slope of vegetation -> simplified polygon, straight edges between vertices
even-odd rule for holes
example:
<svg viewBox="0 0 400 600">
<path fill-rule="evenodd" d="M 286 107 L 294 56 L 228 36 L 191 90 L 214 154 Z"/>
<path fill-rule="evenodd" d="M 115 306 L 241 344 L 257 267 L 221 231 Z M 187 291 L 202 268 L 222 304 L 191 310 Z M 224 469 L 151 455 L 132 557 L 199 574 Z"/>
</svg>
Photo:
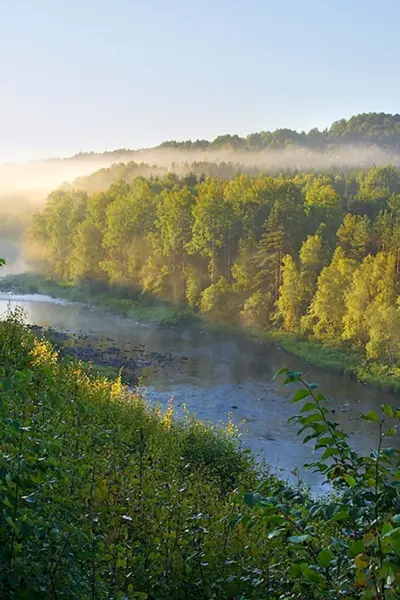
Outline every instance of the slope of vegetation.
<svg viewBox="0 0 400 600">
<path fill-rule="evenodd" d="M 220 593 L 229 596 L 229 577 L 234 567 L 224 564 L 228 555 L 234 564 L 248 560 L 242 552 L 242 541 L 229 526 L 229 516 L 237 511 L 237 494 L 232 494 L 234 488 L 256 484 L 251 458 L 237 451 L 230 430 L 218 432 L 188 417 L 184 423 L 172 422 L 172 407 L 163 414 L 157 409 L 149 409 L 139 395 L 132 395 L 118 382 L 93 377 L 83 365 L 60 362 L 49 342 L 37 339 L 23 328 L 17 312 L 0 326 L 1 382 L 1 443 L 0 494 L 2 509 L 0 520 L 0 594 L 2 598 L 157 598 L 183 597 L 208 598 Z"/>
<path fill-rule="evenodd" d="M 306 401 L 298 417 L 299 423 L 325 452 L 313 465 L 337 488 L 337 495 L 329 500 L 313 500 L 299 488 L 295 490 L 254 468 L 252 458 L 237 450 L 232 427 L 217 431 L 188 416 L 184 422 L 174 422 L 172 404 L 165 413 L 147 406 L 139 395 L 130 393 L 120 382 L 93 376 L 86 365 L 61 361 L 48 341 L 39 339 L 23 327 L 18 309 L 0 324 L 0 417 L 2 430 L 0 464 L 0 597 L 8 599 L 171 599 L 250 598 L 315 599 L 355 598 L 393 600 L 399 591 L 400 553 L 398 451 L 382 447 L 370 457 L 360 458 L 347 445 L 346 436 L 327 420 L 323 397 L 308 384 L 296 392 L 293 401 Z M 379 422 L 383 440 L 394 433 L 374 412 L 364 418 Z M 286 372 L 287 383 L 301 381 L 300 373 Z M 385 405 L 383 418 L 391 420 L 397 413 Z"/>
<path fill-rule="evenodd" d="M 262 131 L 243 137 L 228 134 L 219 136 L 212 141 L 205 140 L 167 141 L 154 149 L 135 151 L 124 149 L 106 152 L 102 156 L 115 157 L 115 164 L 107 168 L 103 168 L 90 175 L 77 178 L 73 183 L 64 185 L 64 189 L 81 189 L 90 193 L 104 191 L 115 182 L 121 180 L 131 183 L 136 176 L 152 177 L 161 176 L 170 170 L 180 176 L 191 175 L 207 177 L 231 178 L 238 173 L 244 173 L 255 176 L 261 171 L 268 174 L 276 174 L 283 171 L 296 171 L 296 160 L 286 162 L 284 156 L 270 164 L 268 151 L 292 149 L 314 150 L 318 152 L 307 159 L 305 154 L 301 163 L 308 163 L 310 170 L 327 170 L 329 166 L 327 162 L 324 168 L 318 158 L 327 155 L 332 155 L 332 165 L 336 164 L 337 157 L 335 153 L 337 148 L 350 145 L 364 147 L 372 145 L 396 154 L 400 147 L 400 115 L 393 115 L 382 113 L 364 113 L 333 123 L 331 127 L 322 131 L 315 128 L 306 133 L 292 130 L 286 128 L 273 131 Z M 83 160 L 100 156 L 95 153 L 82 153 L 72 158 Z M 353 166 L 357 155 L 360 166 L 364 160 L 360 154 L 349 157 Z M 165 150 L 180 151 L 185 160 L 180 159 L 180 154 L 166 154 Z M 211 152 L 207 160 L 201 160 L 201 152 Z M 264 154 L 253 155 L 253 160 L 246 157 L 246 153 L 260 153 Z M 196 153 L 196 159 L 190 159 L 190 152 Z M 228 158 L 220 151 L 226 151 L 230 153 Z M 339 161 L 345 170 L 345 159 Z M 150 157 L 154 164 L 146 164 Z M 170 163 L 175 158 L 177 162 Z"/>
<path fill-rule="evenodd" d="M 229 149 L 239 151 L 256 151 L 268 149 L 281 149 L 289 147 L 299 147 L 319 149 L 330 149 L 343 144 L 372 144 L 387 148 L 400 148 L 400 114 L 377 113 L 372 112 L 355 115 L 348 119 L 341 119 L 322 131 L 315 128 L 306 133 L 284 128 L 273 131 L 263 131 L 252 133 L 244 137 L 233 134 L 220 135 L 211 141 L 207 140 L 165 141 L 156 148 L 164 149 L 193 150 L 210 150 Z M 119 157 L 135 159 L 135 155 L 144 151 L 142 150 L 137 151 L 126 149 L 119 149 L 109 152 L 105 152 L 99 156 L 115 157 L 117 161 Z M 100 155 L 93 152 L 86 153 L 82 152 L 71 158 L 91 160 Z"/>
<path fill-rule="evenodd" d="M 212 141 L 203 140 L 179 142 L 173 141 L 163 143 L 160 147 L 183 149 L 217 149 L 229 147 L 235 150 L 258 150 L 284 148 L 292 146 L 304 146 L 310 148 L 326 148 L 333 145 L 346 143 L 355 144 L 360 142 L 400 148 L 400 114 L 393 115 L 382 113 L 363 113 L 350 118 L 337 121 L 328 129 L 320 131 L 316 128 L 312 129 L 307 133 L 295 131 L 291 129 L 277 129 L 273 131 L 262 131 L 250 134 L 246 137 L 241 137 L 237 135 L 220 135 Z"/>
<path fill-rule="evenodd" d="M 189 141 L 168 141 L 161 144 L 162 148 L 169 148 L 190 150 L 231 148 L 235 150 L 250 151 L 269 149 L 279 149 L 296 146 L 301 147 L 324 149 L 340 144 L 357 144 L 362 143 L 377 144 L 382 146 L 400 148 L 400 114 L 393 115 L 384 113 L 363 113 L 347 119 L 342 119 L 333 123 L 331 127 L 322 131 L 314 128 L 307 133 L 284 128 L 273 131 L 263 131 L 250 134 L 246 137 L 228 134 L 219 136 L 212 141 L 203 140 Z"/>
<path fill-rule="evenodd" d="M 352 373 L 365 380 L 374 380 L 396 388 L 400 375 L 400 315 L 398 303 L 400 288 L 400 170 L 390 166 L 338 173 L 283 175 L 276 177 L 239 174 L 228 180 L 216 177 L 198 178 L 194 175 L 181 178 L 171 173 L 155 179 L 136 178 L 130 183 L 120 181 L 106 191 L 89 195 L 82 191 L 59 190 L 51 194 L 43 211 L 35 216 L 31 228 L 31 237 L 36 247 L 42 246 L 42 272 L 53 278 L 90 289 L 102 289 L 104 301 L 117 307 L 126 298 L 126 310 L 151 302 L 155 298 L 179 308 L 185 306 L 217 323 L 233 323 L 268 331 L 286 341 L 289 333 L 299 346 L 311 342 L 330 349 L 338 356 L 352 356 Z M 112 300 L 108 291 L 118 289 L 119 301 Z"/>
</svg>

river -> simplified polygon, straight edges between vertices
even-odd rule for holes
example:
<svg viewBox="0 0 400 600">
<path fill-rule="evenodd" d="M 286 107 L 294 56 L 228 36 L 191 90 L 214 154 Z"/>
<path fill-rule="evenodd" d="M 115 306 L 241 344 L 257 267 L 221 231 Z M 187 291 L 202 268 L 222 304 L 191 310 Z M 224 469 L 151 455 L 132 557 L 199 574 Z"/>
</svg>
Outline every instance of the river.
<svg viewBox="0 0 400 600">
<path fill-rule="evenodd" d="M 97 308 L 38 295 L 14 296 L 0 293 L 0 314 L 6 311 L 8 303 L 21 305 L 25 309 L 28 323 L 53 327 L 59 331 L 84 332 L 95 338 L 111 338 L 115 344 L 141 344 L 150 352 L 166 353 L 177 357 L 176 363 L 179 367 L 147 367 L 142 371 L 141 391 L 148 400 L 166 406 L 172 395 L 178 416 L 183 412 L 183 403 L 200 418 L 215 423 L 226 422 L 230 412 L 233 423 L 240 429 L 240 443 L 265 459 L 272 469 L 292 481 L 294 468 L 299 469 L 302 479 L 315 490 L 321 490 L 321 477 L 303 469 L 304 463 L 312 460 L 312 446 L 303 444 L 295 426 L 286 421 L 299 407 L 289 402 L 293 391 L 290 387 L 282 388 L 279 382 L 270 381 L 274 372 L 283 366 L 306 373 L 308 380 L 318 382 L 322 392 L 329 396 L 329 406 L 335 410 L 335 418 L 350 435 L 357 450 L 367 452 L 375 446 L 377 437 L 376 425 L 360 420 L 360 411 L 375 410 L 384 402 L 394 404 L 394 397 L 344 377 L 329 373 L 313 367 L 271 345 L 241 338 L 224 333 L 200 332 L 191 328 L 178 330 L 162 329 L 143 321 L 128 319 Z"/>
</svg>

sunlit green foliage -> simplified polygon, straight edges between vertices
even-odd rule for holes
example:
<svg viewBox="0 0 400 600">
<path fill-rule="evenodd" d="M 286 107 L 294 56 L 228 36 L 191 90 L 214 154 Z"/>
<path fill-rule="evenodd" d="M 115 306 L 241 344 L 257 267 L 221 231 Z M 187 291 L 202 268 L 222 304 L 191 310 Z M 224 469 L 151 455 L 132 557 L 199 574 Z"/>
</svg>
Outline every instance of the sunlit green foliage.
<svg viewBox="0 0 400 600">
<path fill-rule="evenodd" d="M 304 433 L 304 442 L 314 441 L 316 459 L 306 466 L 323 475 L 325 482 L 331 484 L 336 492 L 326 504 L 311 500 L 300 508 L 290 507 L 291 491 L 286 494 L 287 501 L 283 502 L 259 487 L 256 493 L 245 494 L 245 502 L 254 508 L 257 517 L 269 531 L 266 538 L 279 548 L 287 544 L 292 548 L 290 573 L 295 581 L 292 588 L 293 595 L 281 597 L 334 599 L 341 597 L 350 599 L 379 600 L 395 600 L 400 595 L 400 504 L 399 500 L 400 480 L 400 451 L 388 445 L 397 432 L 395 425 L 400 418 L 400 410 L 388 405 L 382 405 L 380 414 L 370 410 L 360 417 L 376 426 L 379 432 L 378 447 L 367 456 L 357 455 L 349 444 L 348 436 L 331 420 L 325 397 L 316 390 L 317 385 L 306 381 L 301 373 L 282 368 L 277 375 L 285 375 L 284 384 L 300 383 L 301 387 L 294 393 L 292 401 L 301 407 L 298 414 L 290 419 L 301 427 L 299 433 Z M 318 528 L 322 519 L 325 523 L 324 531 Z M 279 588 L 271 587 L 270 591 L 278 594 Z"/>
<path fill-rule="evenodd" d="M 244 589 L 244 583 L 229 581 L 232 575 L 256 568 L 256 559 L 247 557 L 243 550 L 242 536 L 230 524 L 230 517 L 238 512 L 241 501 L 238 491 L 256 481 L 250 457 L 237 451 L 232 426 L 218 432 L 187 415 L 183 422 L 175 422 L 172 403 L 165 412 L 149 408 L 139 395 L 130 393 L 120 382 L 91 376 L 87 367 L 71 362 L 63 364 L 48 341 L 38 339 L 24 329 L 21 323 L 22 312 L 16 311 L 0 324 L 0 414 L 1 428 L 0 485 L 0 597 L 13 599 L 62 598 L 81 600 L 85 598 L 195 598 L 228 597 Z M 245 538 L 260 549 L 262 545 L 254 533 Z"/>
<path fill-rule="evenodd" d="M 146 298 L 154 297 L 181 307 L 185 304 L 212 319 L 271 329 L 278 327 L 334 347 L 357 352 L 360 360 L 380 361 L 382 365 L 398 366 L 399 360 L 396 320 L 400 277 L 400 171 L 392 166 L 342 172 L 282 174 L 277 176 L 236 173 L 231 178 L 188 175 L 181 178 L 170 172 L 146 180 L 143 176 L 113 183 L 107 191 L 87 195 L 84 191 L 58 190 L 50 195 L 46 207 L 33 218 L 30 235 L 35 244 L 43 247 L 46 274 L 71 283 L 89 285 L 95 282 L 125 290 L 127 300 L 142 291 Z"/>
<path fill-rule="evenodd" d="M 380 431 L 379 446 L 369 457 L 360 457 L 349 447 L 347 437 L 329 418 L 324 397 L 298 373 L 285 370 L 286 383 L 304 383 L 294 394 L 293 402 L 302 403 L 298 416 L 293 418 L 310 441 L 315 440 L 317 450 L 310 468 L 317 470 L 335 487 L 332 498 L 313 499 L 302 486 L 294 488 L 256 468 L 248 454 L 238 451 L 233 424 L 220 431 L 187 415 L 183 421 L 175 420 L 172 401 L 164 411 L 147 406 L 139 394 L 132 394 L 119 381 L 92 375 L 89 366 L 61 360 L 49 342 L 35 337 L 22 326 L 23 313 L 18 308 L 0 326 L 0 420 L 1 424 L 0 495 L 0 597 L 11 600 L 48 598 L 52 600 L 132 599 L 157 600 L 237 598 L 259 600 L 270 597 L 297 600 L 327 599 L 394 600 L 400 591 L 399 498 L 399 452 L 386 444 L 397 431 L 393 428 L 400 411 L 385 404 L 382 417 L 370 410 L 363 417 Z"/>
</svg>

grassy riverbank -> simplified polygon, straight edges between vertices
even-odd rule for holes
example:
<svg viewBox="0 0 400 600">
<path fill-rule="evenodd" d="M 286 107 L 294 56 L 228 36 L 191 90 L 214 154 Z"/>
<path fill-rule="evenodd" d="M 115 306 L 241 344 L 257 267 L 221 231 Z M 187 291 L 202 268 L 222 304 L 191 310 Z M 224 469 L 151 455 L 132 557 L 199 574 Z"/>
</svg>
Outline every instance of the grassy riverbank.
<svg viewBox="0 0 400 600">
<path fill-rule="evenodd" d="M 254 329 L 246 329 L 233 325 L 210 322 L 185 306 L 177 307 L 137 292 L 116 287 L 111 289 L 99 286 L 78 286 L 44 277 L 33 273 L 4 277 L 0 282 L 0 290 L 10 292 L 27 294 L 38 293 L 48 295 L 52 297 L 87 303 L 114 311 L 128 318 L 141 318 L 158 325 L 172 327 L 187 326 L 222 331 L 237 335 L 243 335 L 279 346 L 284 350 L 319 368 L 356 379 L 362 382 L 376 386 L 382 390 L 400 393 L 400 368 L 366 360 L 361 354 L 342 348 L 332 348 L 320 344 L 312 340 L 303 338 L 281 330 L 274 329 L 266 331 Z"/>
<path fill-rule="evenodd" d="M 192 311 L 184 306 L 176 307 L 134 290 L 118 287 L 110 288 L 101 285 L 79 286 L 45 277 L 34 273 L 26 273 L 4 277 L 0 281 L 0 291 L 25 294 L 42 294 L 57 298 L 62 298 L 70 301 L 87 303 L 114 311 L 128 318 L 143 318 L 153 323 L 170 325 L 202 323 L 202 319 Z"/>
</svg>

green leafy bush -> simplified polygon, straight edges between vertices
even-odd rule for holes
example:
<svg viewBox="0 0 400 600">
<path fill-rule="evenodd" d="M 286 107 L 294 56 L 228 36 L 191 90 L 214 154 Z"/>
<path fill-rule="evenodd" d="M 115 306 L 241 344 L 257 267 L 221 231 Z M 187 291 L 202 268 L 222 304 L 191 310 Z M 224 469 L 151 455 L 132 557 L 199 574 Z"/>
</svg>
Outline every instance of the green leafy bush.
<svg viewBox="0 0 400 600">
<path fill-rule="evenodd" d="M 240 534 L 230 523 L 231 516 L 240 512 L 241 498 L 239 491 L 256 484 L 257 477 L 249 454 L 239 452 L 232 432 L 216 430 L 201 423 L 189 415 L 182 423 L 174 421 L 172 404 L 165 412 L 148 407 L 140 395 L 133 394 L 117 380 L 113 381 L 91 375 L 89 367 L 73 362 L 63 363 L 48 340 L 40 340 L 23 327 L 23 313 L 16 311 L 0 324 L 0 419 L 1 423 L 0 492 L 0 597 L 12 599 L 61 598 L 82 600 L 88 598 L 197 598 L 228 597 L 245 588 L 245 583 L 231 578 L 249 565 Z"/>
<path fill-rule="evenodd" d="M 224 322 L 233 322 L 238 312 L 238 300 L 235 291 L 225 278 L 220 277 L 216 283 L 212 284 L 204 290 L 201 296 L 200 309 L 201 313 L 210 317 L 211 319 Z"/>
<path fill-rule="evenodd" d="M 394 421 L 400 418 L 400 410 L 386 404 L 381 406 L 382 414 L 370 411 L 360 416 L 365 420 L 376 424 L 379 429 L 379 446 L 368 456 L 359 456 L 350 446 L 346 434 L 338 428 L 338 424 L 330 420 L 325 397 L 316 391 L 318 385 L 306 382 L 301 373 L 283 369 L 277 373 L 286 375 L 284 384 L 299 383 L 303 385 L 293 395 L 293 403 L 302 403 L 300 413 L 290 419 L 301 426 L 299 433 L 305 433 L 304 442 L 314 440 L 317 459 L 307 467 L 324 475 L 326 481 L 332 484 L 335 493 L 327 503 L 309 500 L 301 509 L 279 499 L 261 494 L 262 490 L 244 495 L 247 504 L 254 507 L 260 520 L 268 531 L 266 538 L 275 540 L 275 544 L 288 544 L 292 551 L 290 573 L 293 580 L 292 591 L 295 595 L 283 597 L 316 598 L 352 598 L 393 600 L 400 595 L 400 485 L 399 450 L 388 446 L 385 442 L 397 434 Z M 288 490 L 285 497 L 290 500 L 295 492 Z M 275 583 L 269 590 L 278 592 L 280 588 Z M 277 571 L 283 568 L 279 565 Z"/>
</svg>

